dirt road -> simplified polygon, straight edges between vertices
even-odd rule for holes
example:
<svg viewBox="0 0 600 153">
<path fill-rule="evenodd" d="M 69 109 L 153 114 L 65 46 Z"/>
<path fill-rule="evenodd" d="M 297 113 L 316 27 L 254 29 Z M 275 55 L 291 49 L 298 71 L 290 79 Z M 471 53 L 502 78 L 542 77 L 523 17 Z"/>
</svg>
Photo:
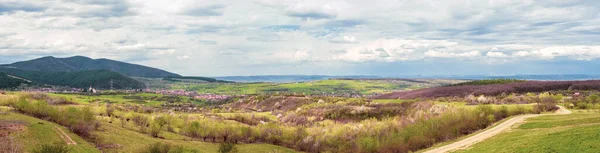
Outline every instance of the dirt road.
<svg viewBox="0 0 600 153">
<path fill-rule="evenodd" d="M 475 135 L 459 141 L 440 147 L 424 152 L 427 153 L 443 153 L 448 152 L 459 149 L 466 148 L 502 132 L 512 127 L 511 126 L 521 122 L 528 118 L 541 116 L 548 115 L 565 114 L 569 114 L 572 112 L 561 106 L 558 106 L 560 109 L 553 114 L 534 114 L 522 115 L 516 116 L 494 127 L 484 131 Z"/>
<path fill-rule="evenodd" d="M 77 143 L 71 139 L 72 138 L 68 135 L 61 129 L 55 126 L 54 125 L 53 129 L 66 143 L 68 145 L 77 145 Z"/>
</svg>

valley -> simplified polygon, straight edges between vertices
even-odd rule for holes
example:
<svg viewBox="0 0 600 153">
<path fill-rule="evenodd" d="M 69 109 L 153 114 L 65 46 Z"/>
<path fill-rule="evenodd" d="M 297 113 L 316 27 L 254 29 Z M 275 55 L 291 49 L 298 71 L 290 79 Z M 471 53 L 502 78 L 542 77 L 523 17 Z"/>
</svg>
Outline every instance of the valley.
<svg viewBox="0 0 600 153">
<path fill-rule="evenodd" d="M 384 153 L 437 151 L 478 152 L 482 150 L 497 150 L 501 152 L 515 152 L 519 145 L 512 148 L 495 148 L 503 143 L 518 143 L 512 135 L 535 135 L 542 132 L 529 132 L 529 129 L 539 129 L 589 132 L 587 125 L 593 125 L 600 100 L 596 92 L 600 88 L 598 81 L 535 81 L 507 79 L 473 80 L 418 78 L 332 78 L 313 81 L 281 82 L 236 82 L 203 77 L 170 76 L 166 77 L 128 76 L 108 70 L 57 71 L 37 71 L 4 67 L 2 80 L 7 82 L 0 95 L 0 132 L 4 148 L 18 152 L 36 152 L 40 150 L 50 150 L 72 152 L 270 152 L 356 152 L 363 153 L 380 152 Z M 478 133 L 484 133 L 497 128 L 494 134 L 477 140 L 471 147 L 438 151 L 445 145 L 478 138 Z M 560 108 L 573 110 L 573 114 L 547 116 Z M 542 152 L 548 148 L 557 149 L 539 142 L 531 151 Z M 515 119 L 523 119 L 528 116 L 524 123 L 513 126 Z M 562 116 L 578 116 L 571 120 Z M 551 139 L 551 135 L 538 141 Z"/>
</svg>

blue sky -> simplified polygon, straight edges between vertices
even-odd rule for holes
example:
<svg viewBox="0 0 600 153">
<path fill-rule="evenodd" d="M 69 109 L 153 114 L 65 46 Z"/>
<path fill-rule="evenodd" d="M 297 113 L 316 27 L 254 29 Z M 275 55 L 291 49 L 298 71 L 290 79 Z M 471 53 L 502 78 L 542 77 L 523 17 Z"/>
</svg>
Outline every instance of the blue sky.
<svg viewBox="0 0 600 153">
<path fill-rule="evenodd" d="M 552 74 L 597 74 L 600 55 L 600 0 L 574 0 L 570 1 L 554 0 L 541 1 L 521 0 L 467 0 L 463 1 L 399 0 L 377 0 L 373 1 L 353 0 L 236 0 L 222 1 L 206 0 L 49 0 L 45 1 L 13 0 L 0 0 L 0 63 L 8 63 L 45 56 L 65 57 L 79 55 L 95 58 L 107 58 L 155 67 L 186 75 L 211 76 L 238 75 L 281 75 L 298 74 L 347 75 L 475 75 Z"/>
</svg>

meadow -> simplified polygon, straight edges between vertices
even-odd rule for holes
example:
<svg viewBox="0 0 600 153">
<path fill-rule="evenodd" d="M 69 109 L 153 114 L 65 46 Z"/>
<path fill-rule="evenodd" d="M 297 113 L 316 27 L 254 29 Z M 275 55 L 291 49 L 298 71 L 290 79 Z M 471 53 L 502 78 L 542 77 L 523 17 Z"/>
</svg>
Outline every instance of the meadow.
<svg viewBox="0 0 600 153">
<path fill-rule="evenodd" d="M 600 124 L 600 110 L 593 109 L 587 110 L 572 110 L 573 113 L 568 115 L 557 115 L 532 118 L 528 119 L 525 123 L 518 126 L 518 127 L 477 144 L 465 150 L 455 151 L 460 153 L 465 152 L 498 152 L 502 153 L 515 152 L 596 152 L 600 149 L 597 144 L 600 143 L 600 127 L 597 125 Z"/>
<path fill-rule="evenodd" d="M 372 101 L 361 98 L 278 96 L 261 95 L 245 97 L 233 102 L 192 112 L 176 112 L 166 109 L 142 109 L 131 106 L 136 103 L 128 103 L 122 96 L 109 97 L 116 102 L 100 101 L 86 101 L 85 95 L 78 95 L 81 99 L 68 103 L 49 103 L 63 99 L 70 100 L 74 95 L 27 93 L 12 93 L 3 96 L 5 100 L 2 105 L 9 106 L 14 111 L 8 111 L 9 115 L 25 114 L 59 124 L 102 151 L 107 152 L 144 152 L 152 146 L 171 146 L 185 151 L 208 152 L 216 152 L 229 145 L 244 152 L 344 152 L 352 151 L 361 152 L 404 152 L 417 151 L 485 128 L 496 122 L 513 115 L 536 112 L 533 105 L 468 105 L 464 102 L 449 102 L 406 100 L 405 101 L 383 100 Z M 252 108 L 261 108 L 253 111 Z"/>
<path fill-rule="evenodd" d="M 187 90 L 192 91 L 196 91 L 200 93 L 227 94 L 231 95 L 238 94 L 257 94 L 280 93 L 294 93 L 311 95 L 320 94 L 342 95 L 343 94 L 360 94 L 364 95 L 387 93 L 395 91 L 419 89 L 463 82 L 459 80 L 426 79 L 408 80 L 404 79 L 400 80 L 391 79 L 387 80 L 383 79 L 379 80 L 372 79 L 358 80 L 351 80 L 331 79 L 329 80 L 323 80 L 308 82 L 284 83 L 199 83 L 175 82 L 169 85 L 171 89 Z"/>
<path fill-rule="evenodd" d="M 362 97 L 349 97 L 325 95 L 291 94 L 262 94 L 240 95 L 215 103 L 197 101 L 185 96 L 173 96 L 150 93 L 104 94 L 57 94 L 14 92 L 0 94 L 0 104 L 2 108 L 0 119 L 0 125 L 24 122 L 25 129 L 46 133 L 54 132 L 50 125 L 63 129 L 81 145 L 74 146 L 57 143 L 56 135 L 42 139 L 34 145 L 20 148 L 24 150 L 49 149 L 53 147 L 43 146 L 42 142 L 51 142 L 59 148 L 63 147 L 75 152 L 83 150 L 107 152 L 356 152 L 360 153 L 383 152 L 415 152 L 459 139 L 487 128 L 512 116 L 552 112 L 558 109 L 557 104 L 582 111 L 566 117 L 556 116 L 547 116 L 529 120 L 513 131 L 532 134 L 548 129 L 553 132 L 559 129 L 579 131 L 578 123 L 585 131 L 584 125 L 594 125 L 600 121 L 593 110 L 600 101 L 600 97 L 592 91 L 551 91 L 534 93 L 515 93 L 495 95 L 473 95 L 429 98 L 423 97 L 408 99 L 374 99 Z M 481 143 L 483 150 L 498 150 L 502 152 L 513 152 L 521 148 L 500 147 L 492 148 L 512 140 L 512 136 L 506 139 Z M 17 137 L 15 144 L 28 144 L 32 136 Z M 532 152 L 543 152 L 545 148 L 522 144 Z M 27 135 L 22 131 L 10 131 L 10 136 Z M 474 152 L 481 152 L 476 144 Z M 309 87 L 302 84 L 302 90 Z M 34 124 L 41 121 L 45 124 Z M 0 134 L 8 130 L 0 130 Z"/>
</svg>

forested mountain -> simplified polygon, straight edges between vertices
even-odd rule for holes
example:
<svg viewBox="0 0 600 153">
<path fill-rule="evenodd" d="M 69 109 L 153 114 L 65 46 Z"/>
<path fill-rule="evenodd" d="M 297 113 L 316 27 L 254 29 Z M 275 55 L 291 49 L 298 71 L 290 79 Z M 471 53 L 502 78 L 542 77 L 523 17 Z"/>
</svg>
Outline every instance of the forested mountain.
<svg viewBox="0 0 600 153">
<path fill-rule="evenodd" d="M 143 83 L 123 75 L 119 73 L 107 70 L 89 70 L 81 71 L 63 72 L 41 71 L 32 71 L 10 68 L 0 68 L 0 72 L 6 73 L 15 76 L 32 81 L 33 83 L 53 85 L 74 87 L 77 88 L 84 88 L 92 86 L 99 89 L 109 89 L 111 86 L 111 82 L 114 89 L 140 89 L 146 87 Z M 5 79 L 9 82 L 14 82 L 14 79 Z"/>
<path fill-rule="evenodd" d="M 180 75 L 155 68 L 134 64 L 117 61 L 106 59 L 92 59 L 87 57 L 81 56 L 77 56 L 66 58 L 57 58 L 50 56 L 44 57 L 27 61 L 23 61 L 5 65 L 0 65 L 0 67 L 9 68 L 13 68 L 34 71 L 51 71 L 58 72 L 63 71 L 70 72 L 74 71 L 91 70 L 99 70 L 104 69 L 109 70 L 120 73 L 127 76 L 144 77 L 180 77 Z"/>
<path fill-rule="evenodd" d="M 29 84 L 29 82 L 28 81 L 23 79 L 17 78 L 6 73 L 0 72 L 0 89 L 10 88 L 14 88 L 17 87 L 22 84 Z"/>
</svg>

